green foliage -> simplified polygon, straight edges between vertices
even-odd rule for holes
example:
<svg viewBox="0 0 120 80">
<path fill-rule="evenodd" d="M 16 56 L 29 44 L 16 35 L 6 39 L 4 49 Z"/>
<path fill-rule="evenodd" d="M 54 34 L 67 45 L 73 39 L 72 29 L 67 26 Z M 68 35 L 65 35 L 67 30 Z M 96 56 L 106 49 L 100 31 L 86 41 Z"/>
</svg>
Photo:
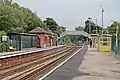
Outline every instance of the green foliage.
<svg viewBox="0 0 120 80">
<path fill-rule="evenodd" d="M 4 30 L 6 32 L 28 32 L 33 29 L 43 24 L 42 23 L 42 22 L 40 18 L 38 18 L 37 14 L 32 12 L 32 11 L 27 8 L 22 7 L 17 4 L 18 3 L 13 3 L 12 0 L 0 0 L 0 30 Z"/>
<path fill-rule="evenodd" d="M 70 40 L 69 36 L 65 36 L 64 38 L 65 42 L 65 44 L 70 45 L 71 44 L 71 40 Z"/>
<path fill-rule="evenodd" d="M 8 33 L 8 32 L 12 32 L 16 33 L 17 31 L 17 33 L 28 32 L 35 28 L 39 26 L 43 26 L 46 30 L 50 30 L 55 33 L 59 35 L 61 33 L 66 30 L 66 28 L 62 26 L 59 26 L 54 19 L 50 18 L 46 18 L 46 21 L 45 19 L 43 23 L 39 17 L 38 17 L 36 13 L 33 13 L 30 9 L 22 7 L 18 4 L 14 2 L 11 1 L 13 0 L 0 0 L 0 31 L 4 30 L 4 31 Z"/>
<path fill-rule="evenodd" d="M 38 17 L 36 13 L 32 12 L 30 9 L 22 7 L 18 4 L 14 2 L 11 1 L 13 0 L 0 0 L 0 31 L 4 30 L 4 31 L 8 33 L 11 32 L 17 33 L 28 32 L 35 28 L 39 26 L 43 26 L 46 30 L 50 30 L 55 33 L 59 35 L 61 33 L 67 30 L 66 29 L 66 28 L 62 26 L 59 26 L 54 19 L 50 18 L 45 18 L 47 19 L 42 22 L 40 18 Z"/>
<path fill-rule="evenodd" d="M 45 18 L 47 19 L 43 21 L 46 25 L 48 29 L 50 29 L 52 32 L 57 33 L 56 30 L 57 32 L 57 27 L 58 25 L 54 19 L 50 18 Z"/>
<path fill-rule="evenodd" d="M 61 26 L 57 26 L 57 33 L 59 37 L 61 33 L 66 31 L 66 27 Z"/>
<path fill-rule="evenodd" d="M 72 43 L 75 43 L 76 36 L 69 36 L 70 39 Z"/>
<path fill-rule="evenodd" d="M 109 26 L 111 27 L 108 27 L 108 31 L 110 35 L 111 34 L 113 36 L 115 36 L 117 27 L 118 25 L 118 32 L 120 35 L 120 23 L 113 23 Z"/>
<path fill-rule="evenodd" d="M 54 33 L 58 34 L 58 37 L 62 32 L 66 31 L 66 27 L 60 26 L 58 25 L 56 21 L 52 18 L 46 18 L 46 20 L 42 21 L 45 23 L 43 23 L 46 27 L 47 29 L 52 31 Z"/>
<path fill-rule="evenodd" d="M 76 36 L 78 35 L 74 36 L 69 36 L 70 39 L 72 43 L 76 43 L 83 40 L 84 38 L 84 36 L 80 35 L 82 36 Z"/>
<path fill-rule="evenodd" d="M 4 31 L 0 31 L 0 37 L 6 35 L 6 32 Z"/>
<path fill-rule="evenodd" d="M 86 22 L 85 20 L 85 25 L 84 32 L 85 30 L 88 34 L 89 32 L 89 25 L 91 29 L 91 31 L 90 29 L 91 34 L 95 34 L 96 32 L 96 27 L 97 27 L 97 33 L 100 33 L 102 29 L 101 27 L 97 25 L 97 26 L 95 24 L 95 23 L 88 20 Z"/>
<path fill-rule="evenodd" d="M 0 3 L 4 3 L 8 5 L 11 5 L 13 0 L 0 0 Z"/>
</svg>

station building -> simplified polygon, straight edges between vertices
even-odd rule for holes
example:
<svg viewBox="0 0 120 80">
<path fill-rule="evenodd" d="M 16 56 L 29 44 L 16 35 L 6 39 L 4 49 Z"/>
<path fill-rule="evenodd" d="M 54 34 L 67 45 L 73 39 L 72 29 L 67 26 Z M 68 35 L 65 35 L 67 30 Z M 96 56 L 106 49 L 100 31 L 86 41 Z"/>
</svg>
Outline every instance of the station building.
<svg viewBox="0 0 120 80">
<path fill-rule="evenodd" d="M 52 46 L 54 46 L 56 44 L 57 36 L 57 35 L 49 31 L 48 31 L 41 27 L 38 27 L 29 32 L 31 34 L 36 34 L 37 35 L 37 39 L 36 44 L 37 48 L 47 47 Z"/>
</svg>

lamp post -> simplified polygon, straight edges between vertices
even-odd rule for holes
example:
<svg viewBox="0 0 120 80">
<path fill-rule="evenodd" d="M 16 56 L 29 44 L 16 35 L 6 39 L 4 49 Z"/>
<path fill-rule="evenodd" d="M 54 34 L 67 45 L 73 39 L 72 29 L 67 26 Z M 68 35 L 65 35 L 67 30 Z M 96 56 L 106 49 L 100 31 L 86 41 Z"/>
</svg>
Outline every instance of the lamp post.
<svg viewBox="0 0 120 80">
<path fill-rule="evenodd" d="M 103 17 L 104 9 L 102 7 L 102 36 L 103 34 L 103 30 L 104 22 L 103 24 L 104 20 L 103 21 L 104 17 L 103 19 L 104 15 Z"/>
<path fill-rule="evenodd" d="M 97 30 L 98 25 L 98 21 L 96 17 L 96 35 L 98 32 L 98 28 Z"/>
<path fill-rule="evenodd" d="M 100 40 L 101 30 L 99 30 L 98 35 L 98 51 L 100 51 Z"/>
<path fill-rule="evenodd" d="M 91 24 L 92 18 L 90 17 L 88 18 L 89 24 L 88 22 L 89 30 L 89 34 L 91 34 Z M 90 42 L 90 41 L 88 37 L 88 42 Z"/>
<path fill-rule="evenodd" d="M 104 7 L 103 9 L 102 5 L 99 6 L 102 8 L 102 34 L 103 36 L 103 32 L 104 22 Z"/>
</svg>

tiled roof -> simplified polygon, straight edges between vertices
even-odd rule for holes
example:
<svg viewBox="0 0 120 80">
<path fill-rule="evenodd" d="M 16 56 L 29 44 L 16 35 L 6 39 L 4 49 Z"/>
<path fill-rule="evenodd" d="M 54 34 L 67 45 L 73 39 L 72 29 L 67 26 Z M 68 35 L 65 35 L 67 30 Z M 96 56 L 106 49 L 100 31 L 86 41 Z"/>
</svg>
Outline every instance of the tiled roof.
<svg viewBox="0 0 120 80">
<path fill-rule="evenodd" d="M 29 33 L 40 34 L 51 34 L 51 33 L 43 28 L 39 27 L 36 28 L 29 32 Z"/>
</svg>

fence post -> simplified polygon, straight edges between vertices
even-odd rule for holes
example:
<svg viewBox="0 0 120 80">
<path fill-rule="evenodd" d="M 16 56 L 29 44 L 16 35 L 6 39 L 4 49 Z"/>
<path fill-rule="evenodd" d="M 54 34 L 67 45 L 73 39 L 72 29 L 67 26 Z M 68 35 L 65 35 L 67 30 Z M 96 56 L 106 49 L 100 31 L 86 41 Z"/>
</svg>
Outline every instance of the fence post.
<svg viewBox="0 0 120 80">
<path fill-rule="evenodd" d="M 119 55 L 119 36 L 118 39 L 118 45 L 117 52 Z"/>
</svg>

